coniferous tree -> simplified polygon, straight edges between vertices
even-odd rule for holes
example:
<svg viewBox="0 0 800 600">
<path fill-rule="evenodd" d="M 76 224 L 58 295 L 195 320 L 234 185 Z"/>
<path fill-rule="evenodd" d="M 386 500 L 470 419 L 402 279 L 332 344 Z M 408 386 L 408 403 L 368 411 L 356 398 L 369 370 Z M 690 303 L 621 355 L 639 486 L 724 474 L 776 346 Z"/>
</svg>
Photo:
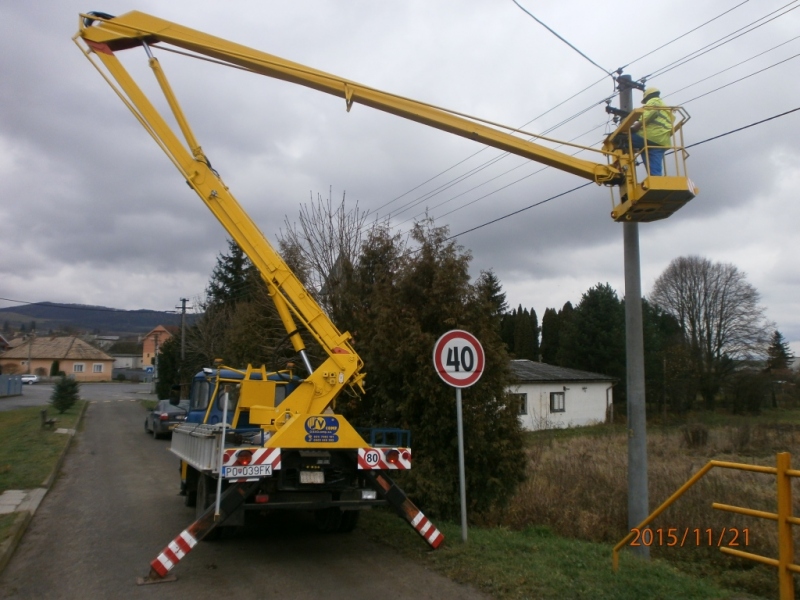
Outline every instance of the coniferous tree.
<svg viewBox="0 0 800 600">
<path fill-rule="evenodd" d="M 788 369 L 793 357 L 791 351 L 782 334 L 776 329 L 771 336 L 770 344 L 767 351 L 767 369 L 770 371 L 779 371 Z"/>
<path fill-rule="evenodd" d="M 79 391 L 80 383 L 63 375 L 56 383 L 50 398 L 50 404 L 61 414 L 73 406 L 79 399 Z"/>
<path fill-rule="evenodd" d="M 377 227 L 367 237 L 348 288 L 347 317 L 341 323 L 355 335 L 355 346 L 367 367 L 367 392 L 362 401 L 339 407 L 359 426 L 398 426 L 412 430 L 414 451 L 414 469 L 399 476 L 401 486 L 431 514 L 453 518 L 459 514 L 457 439 L 453 389 L 441 381 L 432 366 L 431 351 L 436 340 L 449 329 L 469 330 L 481 341 L 486 357 L 486 367 L 478 384 L 463 390 L 466 472 L 470 515 L 484 512 L 508 499 L 525 473 L 518 417 L 514 406 L 505 399 L 509 379 L 508 358 L 501 339 L 498 306 L 498 287 L 483 277 L 473 285 L 468 277 L 469 254 L 447 238 L 447 231 L 427 221 L 415 226 L 412 237 L 416 252 L 408 252 L 403 241 L 383 227 Z"/>
<path fill-rule="evenodd" d="M 610 375 L 624 381 L 625 373 L 625 330 L 624 305 L 609 284 L 599 284 L 583 294 L 580 302 L 563 325 L 560 335 L 559 364 L 566 367 Z"/>
<path fill-rule="evenodd" d="M 499 317 L 503 315 L 507 312 L 508 308 L 506 301 L 506 295 L 502 290 L 502 286 L 500 280 L 491 269 L 481 272 L 476 284 L 488 302 L 493 317 Z"/>
<path fill-rule="evenodd" d="M 259 292 L 259 287 L 265 285 L 261 281 L 258 272 L 236 242 L 228 239 L 228 253 L 219 255 L 207 289 L 208 305 L 230 307 L 239 302 L 249 300 Z"/>
<path fill-rule="evenodd" d="M 541 356 L 544 363 L 555 365 L 558 351 L 559 341 L 559 329 L 558 312 L 552 308 L 546 308 L 542 320 L 541 344 L 540 349 Z"/>
</svg>

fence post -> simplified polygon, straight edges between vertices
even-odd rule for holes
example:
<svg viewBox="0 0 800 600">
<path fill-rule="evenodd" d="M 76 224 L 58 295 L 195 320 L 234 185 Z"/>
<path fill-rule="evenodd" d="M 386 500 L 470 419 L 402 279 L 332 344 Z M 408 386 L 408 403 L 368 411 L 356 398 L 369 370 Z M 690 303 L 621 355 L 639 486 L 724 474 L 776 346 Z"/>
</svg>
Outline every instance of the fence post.
<svg viewBox="0 0 800 600">
<path fill-rule="evenodd" d="M 780 600 L 794 600 L 794 586 L 792 572 L 788 569 L 794 560 L 794 552 L 792 532 L 792 526 L 788 519 L 792 516 L 792 500 L 791 477 L 786 474 L 787 470 L 791 469 L 791 457 L 789 453 L 777 453 L 776 461 L 777 499 L 779 561 L 778 570 Z"/>
</svg>

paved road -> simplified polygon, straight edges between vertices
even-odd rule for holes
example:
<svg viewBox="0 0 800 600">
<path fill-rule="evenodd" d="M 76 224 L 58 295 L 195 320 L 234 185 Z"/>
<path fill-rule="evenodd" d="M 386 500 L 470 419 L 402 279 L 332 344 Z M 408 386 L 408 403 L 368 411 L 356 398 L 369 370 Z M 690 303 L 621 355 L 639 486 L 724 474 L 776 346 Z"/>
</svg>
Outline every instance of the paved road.
<svg viewBox="0 0 800 600">
<path fill-rule="evenodd" d="M 170 442 L 146 436 L 143 429 L 144 411 L 140 405 L 121 395 L 116 402 L 98 401 L 89 405 L 83 429 L 78 434 L 58 480 L 43 502 L 14 557 L 0 579 L 0 598 L 28 599 L 143 598 L 266 598 L 368 600 L 387 596 L 396 599 L 458 599 L 486 598 L 474 590 L 454 583 L 400 557 L 388 547 L 370 542 L 359 530 L 349 535 L 323 535 L 314 531 L 309 519 L 287 516 L 258 532 L 245 533 L 214 543 L 202 543 L 175 568 L 177 582 L 137 587 L 135 577 L 147 575 L 149 563 L 178 532 L 192 521 L 194 509 L 186 508 L 178 493 L 178 461 L 167 450 Z"/>
<path fill-rule="evenodd" d="M 80 387 L 80 395 L 82 399 L 101 402 L 108 402 L 148 398 L 155 398 L 150 392 L 152 388 L 151 384 L 119 383 L 82 383 Z M 53 391 L 53 384 L 47 383 L 28 385 L 22 385 L 22 396 L 0 397 L 0 411 L 12 410 L 18 408 L 33 406 L 47 406 Z"/>
</svg>

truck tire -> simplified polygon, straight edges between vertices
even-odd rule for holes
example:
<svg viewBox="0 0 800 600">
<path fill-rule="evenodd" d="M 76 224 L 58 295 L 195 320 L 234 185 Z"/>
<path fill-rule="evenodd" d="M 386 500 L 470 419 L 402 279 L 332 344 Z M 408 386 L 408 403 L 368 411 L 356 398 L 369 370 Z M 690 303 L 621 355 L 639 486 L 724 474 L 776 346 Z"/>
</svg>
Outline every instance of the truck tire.
<svg viewBox="0 0 800 600">
<path fill-rule="evenodd" d="M 198 480 L 201 475 L 197 473 L 197 471 L 188 466 L 185 487 L 183 490 L 184 496 L 184 505 L 187 507 L 196 507 L 197 503 L 197 496 Z"/>
<path fill-rule="evenodd" d="M 315 525 L 320 532 L 329 533 L 333 533 L 340 530 L 343 514 L 339 508 L 335 507 L 328 507 L 330 508 L 320 509 L 315 511 Z"/>
<path fill-rule="evenodd" d="M 199 519 L 206 511 L 211 506 L 215 503 L 216 497 L 216 480 L 210 476 L 199 472 L 198 476 L 195 507 L 196 509 L 196 519 Z M 202 541 L 207 541 L 211 542 L 219 540 L 222 536 L 227 527 L 218 525 L 205 536 Z"/>
<path fill-rule="evenodd" d="M 342 516 L 338 531 L 341 533 L 349 533 L 353 531 L 357 525 L 361 512 L 360 510 L 354 510 L 350 511 L 342 511 Z"/>
</svg>

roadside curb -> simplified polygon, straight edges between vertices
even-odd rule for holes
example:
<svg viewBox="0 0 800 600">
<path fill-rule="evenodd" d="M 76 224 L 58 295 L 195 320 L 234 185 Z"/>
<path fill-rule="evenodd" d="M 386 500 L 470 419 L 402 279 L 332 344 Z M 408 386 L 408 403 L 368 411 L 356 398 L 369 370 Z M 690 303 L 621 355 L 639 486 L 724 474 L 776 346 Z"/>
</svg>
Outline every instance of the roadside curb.
<svg viewBox="0 0 800 600">
<path fill-rule="evenodd" d="M 74 433 L 71 434 L 54 468 L 46 479 L 42 484 L 42 485 L 48 492 L 55 480 L 62 466 L 74 438 L 77 434 L 78 428 L 80 427 L 83 418 L 89 405 L 89 401 L 84 401 L 84 404 L 77 418 L 74 428 Z"/>
<path fill-rule="evenodd" d="M 84 404 L 77 418 L 74 429 L 75 433 L 71 434 L 57 461 L 56 465 L 41 487 L 33 491 L 30 495 L 34 497 L 30 501 L 26 500 L 21 506 L 26 506 L 25 510 L 17 511 L 17 516 L 11 527 L 10 536 L 0 546 L 0 575 L 9 562 L 28 527 L 38 507 L 52 486 L 61 468 L 75 436 L 89 405 L 89 401 L 84 401 Z"/>
</svg>

